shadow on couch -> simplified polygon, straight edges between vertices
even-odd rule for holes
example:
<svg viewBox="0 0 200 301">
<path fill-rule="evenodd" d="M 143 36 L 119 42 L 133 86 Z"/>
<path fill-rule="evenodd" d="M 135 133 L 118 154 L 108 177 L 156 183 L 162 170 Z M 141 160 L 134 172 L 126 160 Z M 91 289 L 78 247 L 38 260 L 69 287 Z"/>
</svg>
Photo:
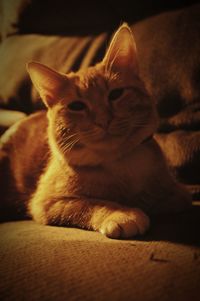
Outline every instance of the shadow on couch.
<svg viewBox="0 0 200 301">
<path fill-rule="evenodd" d="M 138 240 L 145 241 L 167 241 L 176 243 L 181 244 L 195 246 L 200 246 L 200 202 L 194 202 L 190 210 L 187 210 L 187 212 L 172 214 L 163 215 L 156 217 L 152 218 L 151 229 L 146 235 L 141 238 L 139 236 Z"/>
</svg>

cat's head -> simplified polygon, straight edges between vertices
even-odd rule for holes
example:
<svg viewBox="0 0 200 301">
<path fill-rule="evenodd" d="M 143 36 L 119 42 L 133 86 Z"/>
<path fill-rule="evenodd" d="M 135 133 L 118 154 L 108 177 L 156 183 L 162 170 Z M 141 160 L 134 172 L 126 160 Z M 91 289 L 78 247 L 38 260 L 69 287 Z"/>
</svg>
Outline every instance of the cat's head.
<svg viewBox="0 0 200 301">
<path fill-rule="evenodd" d="M 157 120 L 154 105 L 139 77 L 139 72 L 135 42 L 130 28 L 124 23 L 117 31 L 113 37 L 109 47 L 102 61 L 95 66 L 75 73 L 63 74 L 49 68 L 41 64 L 34 62 L 28 63 L 27 68 L 34 85 L 48 109 L 50 143 L 63 155 L 71 162 L 75 164 L 98 164 L 105 160 L 110 160 L 116 156 L 125 155 L 126 152 L 134 148 L 155 131 Z"/>
</svg>

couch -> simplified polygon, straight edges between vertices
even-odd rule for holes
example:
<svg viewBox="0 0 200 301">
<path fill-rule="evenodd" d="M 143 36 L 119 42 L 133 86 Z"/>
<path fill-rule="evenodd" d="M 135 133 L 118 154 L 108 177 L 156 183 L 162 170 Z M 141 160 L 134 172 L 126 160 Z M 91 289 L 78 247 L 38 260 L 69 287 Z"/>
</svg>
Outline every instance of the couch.
<svg viewBox="0 0 200 301">
<path fill-rule="evenodd" d="M 39 61 L 62 72 L 66 72 L 94 64 L 102 57 L 113 30 L 123 21 L 127 21 L 132 27 L 136 40 L 141 74 L 156 102 L 161 123 L 155 136 L 165 155 L 174 176 L 187 187 L 193 196 L 193 206 L 185 212 L 152 217 L 151 229 L 146 235 L 128 240 L 111 240 L 98 233 L 71 228 L 44 226 L 29 220 L 16 221 L 10 220 L 0 225 L 0 292 L 1 300 L 33 301 L 98 300 L 173 301 L 200 300 L 199 282 L 200 278 L 200 113 L 200 6 L 196 1 L 170 1 L 162 4 L 158 1 L 140 1 L 140 3 L 124 0 L 121 6 L 112 1 L 88 1 L 67 3 L 63 0 L 56 1 L 48 0 L 0 0 L 0 7 L 0 122 L 0 134 L 21 118 L 43 107 L 41 102 L 27 75 L 25 68 L 26 62 L 32 60 Z"/>
</svg>

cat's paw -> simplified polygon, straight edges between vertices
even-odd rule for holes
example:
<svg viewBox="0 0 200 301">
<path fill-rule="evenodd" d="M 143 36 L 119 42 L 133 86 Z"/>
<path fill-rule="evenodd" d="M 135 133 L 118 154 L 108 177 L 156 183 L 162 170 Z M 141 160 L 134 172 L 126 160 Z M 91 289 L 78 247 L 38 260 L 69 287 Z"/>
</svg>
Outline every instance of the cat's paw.
<svg viewBox="0 0 200 301">
<path fill-rule="evenodd" d="M 130 238 L 136 235 L 145 233 L 149 227 L 150 223 L 149 217 L 141 210 L 137 208 L 133 209 L 132 209 L 124 211 L 117 210 L 110 214 L 103 222 L 99 230 L 100 232 L 110 238 L 116 239 L 125 238 Z"/>
</svg>

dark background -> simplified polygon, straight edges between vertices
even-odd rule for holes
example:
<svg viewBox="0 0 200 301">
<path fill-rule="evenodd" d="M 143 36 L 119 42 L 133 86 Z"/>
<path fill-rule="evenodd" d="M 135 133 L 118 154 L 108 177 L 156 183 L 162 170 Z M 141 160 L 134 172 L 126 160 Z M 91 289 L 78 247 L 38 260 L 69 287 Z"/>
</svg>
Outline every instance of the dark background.
<svg viewBox="0 0 200 301">
<path fill-rule="evenodd" d="M 158 0 L 140 0 L 134 1 L 129 0 L 115 1 L 116 0 L 100 1 L 89 0 L 81 1 L 51 0 L 18 1 L 20 0 L 3 0 L 0 2 L 7 2 L 6 7 L 9 7 L 10 13 L 16 9 L 17 3 L 24 2 L 23 7 L 19 9 L 20 14 L 13 23 L 12 25 L 19 33 L 35 33 L 68 35 L 81 34 L 96 34 L 103 31 L 112 31 L 121 23 L 125 21 L 132 23 L 143 19 L 149 16 L 157 14 L 163 11 L 184 7 L 200 1 L 190 0 L 170 0 L 166 1 Z"/>
</svg>

